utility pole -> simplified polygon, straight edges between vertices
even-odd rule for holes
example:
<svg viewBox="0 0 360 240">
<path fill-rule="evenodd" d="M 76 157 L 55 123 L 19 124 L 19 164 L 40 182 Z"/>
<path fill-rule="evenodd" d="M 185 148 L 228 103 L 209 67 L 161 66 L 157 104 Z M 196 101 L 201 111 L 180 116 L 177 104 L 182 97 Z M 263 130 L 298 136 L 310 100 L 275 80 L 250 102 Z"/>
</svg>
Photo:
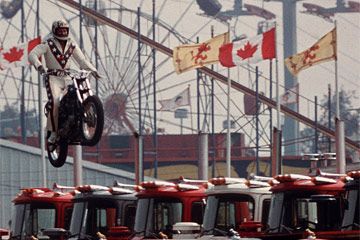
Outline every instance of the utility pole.
<svg viewBox="0 0 360 240">
<path fill-rule="evenodd" d="M 47 187 L 47 173 L 46 168 L 45 149 L 45 138 L 44 134 L 43 117 L 44 116 L 42 112 L 43 107 L 42 103 L 43 97 L 42 91 L 43 87 L 43 83 L 42 78 L 40 73 L 38 73 L 38 96 L 39 100 L 38 104 L 39 110 L 39 128 L 40 146 L 41 152 L 43 183 L 43 187 Z M 40 35 L 40 0 L 37 0 L 36 19 L 37 33 L 37 37 L 41 36 Z"/>
<path fill-rule="evenodd" d="M 75 152 L 73 170 L 74 168 L 74 186 L 77 186 L 82 185 L 82 149 L 81 145 L 75 145 L 74 148 Z M 83 50 L 83 44 L 82 25 L 83 21 L 82 8 L 82 0 L 80 0 L 79 5 L 80 3 L 79 18 L 79 28 L 80 34 L 79 32 L 80 38 L 80 49 Z"/>
<path fill-rule="evenodd" d="M 21 80 L 22 84 L 21 85 L 21 95 L 20 114 L 21 134 L 23 144 L 26 144 L 26 122 L 25 99 L 25 67 L 22 67 L 22 76 Z M 25 35 L 24 31 L 25 27 L 25 19 L 24 6 L 24 2 L 23 0 L 21 7 L 21 42 L 24 43 L 25 41 Z"/>
<path fill-rule="evenodd" d="M 137 54 L 138 60 L 138 98 L 139 118 L 138 149 L 138 172 L 139 176 L 138 177 L 138 181 L 141 182 L 143 181 L 143 141 L 142 120 L 142 105 L 141 96 L 142 98 L 141 89 L 142 88 L 141 81 L 142 68 L 141 65 L 141 36 L 140 25 L 141 27 L 140 20 L 140 7 L 138 7 L 137 10 L 137 27 L 138 33 L 137 37 L 138 43 L 138 50 Z"/>
<path fill-rule="evenodd" d="M 295 54 L 297 51 L 296 28 L 297 25 L 296 20 L 296 6 L 297 2 L 302 0 L 266 0 L 269 1 L 274 1 L 281 2 L 283 6 L 282 8 L 283 22 L 283 30 L 284 52 L 283 50 L 284 59 Z M 284 125 L 282 129 L 283 136 L 285 142 L 292 141 L 298 138 L 299 132 L 299 123 L 295 120 L 289 117 L 285 117 Z M 292 75 L 284 64 L 284 84 L 286 89 L 290 89 L 297 85 L 297 78 Z M 298 147 L 295 143 L 290 145 L 285 145 L 284 150 L 285 155 L 298 155 Z M 298 103 L 292 103 L 286 106 L 293 110 L 296 111 L 298 110 Z"/>
<path fill-rule="evenodd" d="M 157 178 L 158 164 L 158 147 L 157 126 L 157 109 L 156 105 L 157 99 L 156 91 L 157 93 L 156 72 L 156 50 L 154 47 L 152 50 L 153 66 L 152 65 L 153 80 L 153 104 L 154 124 L 153 136 L 154 148 L 154 178 Z M 156 34 L 155 29 L 156 25 L 155 6 L 155 0 L 153 0 L 152 5 L 152 10 L 153 32 L 153 39 L 155 42 L 156 38 Z"/>
</svg>

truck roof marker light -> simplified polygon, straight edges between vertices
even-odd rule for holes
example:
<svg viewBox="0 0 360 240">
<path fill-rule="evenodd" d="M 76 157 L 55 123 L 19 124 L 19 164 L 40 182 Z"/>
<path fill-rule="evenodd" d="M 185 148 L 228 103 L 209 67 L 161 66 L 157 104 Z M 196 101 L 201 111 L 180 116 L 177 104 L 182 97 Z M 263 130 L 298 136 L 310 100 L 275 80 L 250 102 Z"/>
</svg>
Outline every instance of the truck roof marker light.
<svg viewBox="0 0 360 240">
<path fill-rule="evenodd" d="M 73 196 L 75 196 L 75 195 L 80 193 L 80 191 L 79 191 L 75 189 L 76 190 L 74 190 L 69 193 Z"/>
<path fill-rule="evenodd" d="M 176 183 L 176 188 L 180 191 L 194 190 L 198 190 L 201 189 L 197 186 L 189 184 L 181 183 L 177 184 Z"/>
<path fill-rule="evenodd" d="M 311 180 L 311 177 L 303 175 L 297 174 L 286 174 L 282 175 L 279 175 L 275 177 L 275 181 L 276 180 L 280 182 L 293 182 L 297 180 Z"/>
<path fill-rule="evenodd" d="M 44 191 L 43 189 L 33 188 L 27 188 L 25 189 L 21 189 L 21 194 L 28 195 L 37 194 L 41 194 L 49 191 Z"/>
<path fill-rule="evenodd" d="M 245 185 L 246 185 L 250 188 L 268 187 L 270 186 L 270 184 L 266 182 L 262 181 L 252 180 L 246 180 Z"/>
<path fill-rule="evenodd" d="M 164 181 L 160 181 L 154 180 L 156 181 L 151 181 L 143 182 L 141 183 L 141 187 L 146 188 L 150 188 L 167 187 L 176 187 L 176 184 L 169 182 Z"/>
<path fill-rule="evenodd" d="M 107 187 L 102 186 L 98 185 L 80 185 L 82 186 L 77 186 L 75 189 L 83 193 L 86 192 L 103 191 L 109 191 L 109 188 Z"/>
<path fill-rule="evenodd" d="M 130 194 L 134 193 L 134 190 L 130 190 L 125 188 L 115 187 L 111 187 L 109 190 L 111 194 L 115 195 Z"/>
<path fill-rule="evenodd" d="M 320 170 L 322 169 L 317 169 L 316 171 L 316 175 L 318 176 L 330 178 L 339 178 L 347 176 L 346 174 L 341 174 L 331 173 L 327 173 Z"/>
<path fill-rule="evenodd" d="M 139 185 L 135 185 L 134 189 L 136 192 L 140 192 L 141 191 L 145 189 Z"/>
<path fill-rule="evenodd" d="M 55 182 L 54 182 L 53 186 L 53 190 L 60 190 L 62 192 L 68 192 L 76 189 L 74 188 L 76 187 L 70 186 L 66 186 L 60 185 Z"/>
<path fill-rule="evenodd" d="M 219 177 L 217 178 L 213 178 L 209 180 L 210 183 L 214 185 L 227 185 L 232 184 L 245 183 L 246 181 L 246 179 L 242 178 L 233 178 L 223 177 Z"/>
<path fill-rule="evenodd" d="M 258 181 L 267 182 L 273 179 L 273 177 L 259 176 L 252 174 L 250 174 L 249 179 L 250 180 L 254 180 Z"/>
<path fill-rule="evenodd" d="M 60 192 L 56 192 L 58 191 L 54 192 L 54 197 L 56 197 L 65 196 L 66 194 L 67 193 Z"/>
<path fill-rule="evenodd" d="M 188 179 L 183 176 L 180 176 L 179 178 L 179 182 L 183 183 L 198 184 L 203 184 L 209 182 L 206 180 L 192 179 Z"/>
<path fill-rule="evenodd" d="M 360 170 L 356 170 L 358 171 L 351 171 L 347 173 L 347 177 L 348 176 L 354 179 L 360 179 Z"/>
<path fill-rule="evenodd" d="M 334 179 L 325 177 L 317 176 L 312 178 L 312 182 L 315 184 L 333 184 L 338 182 Z"/>
<path fill-rule="evenodd" d="M 113 184 L 113 187 L 117 187 L 131 189 L 136 189 L 134 188 L 138 186 L 133 184 L 129 184 L 119 183 L 116 179 Z"/>
<path fill-rule="evenodd" d="M 271 187 L 272 186 L 276 185 L 280 183 L 279 181 L 275 179 L 272 179 L 268 181 L 268 183 Z"/>
<path fill-rule="evenodd" d="M 207 183 L 203 183 L 205 184 L 203 185 L 205 189 L 209 189 L 213 187 L 214 185 L 212 183 L 208 182 Z"/>
</svg>

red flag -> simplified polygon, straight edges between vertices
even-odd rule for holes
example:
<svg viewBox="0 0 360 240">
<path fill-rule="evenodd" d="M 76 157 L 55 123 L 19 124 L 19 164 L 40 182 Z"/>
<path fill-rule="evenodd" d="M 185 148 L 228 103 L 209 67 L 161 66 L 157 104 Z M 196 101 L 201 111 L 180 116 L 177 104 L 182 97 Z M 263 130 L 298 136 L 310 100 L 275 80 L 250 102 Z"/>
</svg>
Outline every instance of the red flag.
<svg viewBox="0 0 360 240">
<path fill-rule="evenodd" d="M 7 49 L 2 49 L 0 52 L 0 68 L 2 69 L 15 67 L 26 66 L 28 63 L 28 53 L 35 47 L 39 44 L 41 43 L 41 38 L 40 36 L 34 39 L 33 39 L 26 43 L 22 43 L 16 46 L 11 47 Z"/>
<path fill-rule="evenodd" d="M 248 63 L 256 63 L 262 60 L 275 58 L 276 54 L 275 35 L 275 28 L 273 28 L 268 31 L 264 33 L 249 39 L 246 39 L 223 45 L 220 49 L 219 55 L 219 59 L 221 64 L 226 67 L 232 67 L 243 64 Z"/>
</svg>

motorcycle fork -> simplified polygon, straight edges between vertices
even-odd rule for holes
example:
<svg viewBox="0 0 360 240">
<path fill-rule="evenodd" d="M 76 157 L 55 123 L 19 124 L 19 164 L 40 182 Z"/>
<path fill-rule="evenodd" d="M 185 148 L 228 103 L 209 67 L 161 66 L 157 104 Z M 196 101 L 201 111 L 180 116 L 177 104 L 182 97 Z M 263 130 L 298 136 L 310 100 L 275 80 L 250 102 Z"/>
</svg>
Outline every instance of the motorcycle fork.
<svg viewBox="0 0 360 240">
<path fill-rule="evenodd" d="M 77 82 L 81 79 L 78 79 L 74 77 L 73 79 L 74 87 L 75 85 L 76 92 L 78 99 L 80 102 L 82 104 L 84 100 L 81 93 L 80 92 L 81 88 L 80 90 L 80 84 Z"/>
</svg>

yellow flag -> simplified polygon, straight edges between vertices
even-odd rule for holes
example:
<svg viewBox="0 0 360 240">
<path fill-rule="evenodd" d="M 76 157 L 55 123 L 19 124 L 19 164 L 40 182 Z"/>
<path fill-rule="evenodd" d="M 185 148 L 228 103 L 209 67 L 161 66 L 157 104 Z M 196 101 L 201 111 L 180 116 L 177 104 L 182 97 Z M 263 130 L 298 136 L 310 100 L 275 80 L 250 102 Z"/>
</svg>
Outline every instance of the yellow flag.
<svg viewBox="0 0 360 240">
<path fill-rule="evenodd" d="M 205 65 L 215 63 L 219 61 L 219 48 L 224 44 L 229 43 L 229 32 L 223 34 L 215 36 L 215 37 L 205 42 L 197 44 L 187 45 L 182 45 L 174 48 L 173 53 L 173 62 L 175 67 L 175 71 L 179 74 L 188 70 L 201 67 Z"/>
<path fill-rule="evenodd" d="M 302 52 L 289 57 L 285 59 L 285 63 L 288 69 L 292 74 L 296 76 L 300 71 L 310 67 L 317 64 L 335 59 L 337 55 L 336 50 L 336 28 L 328 33 L 319 40 L 312 46 L 308 49 Z"/>
</svg>

